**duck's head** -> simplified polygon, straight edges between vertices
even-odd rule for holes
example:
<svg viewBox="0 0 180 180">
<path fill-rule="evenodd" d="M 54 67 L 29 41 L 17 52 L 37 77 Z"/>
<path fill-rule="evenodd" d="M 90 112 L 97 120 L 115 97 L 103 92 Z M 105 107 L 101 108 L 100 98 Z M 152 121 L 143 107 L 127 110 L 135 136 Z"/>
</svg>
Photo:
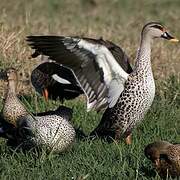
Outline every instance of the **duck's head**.
<svg viewBox="0 0 180 180">
<path fill-rule="evenodd" d="M 159 161 L 163 154 L 164 155 L 165 155 L 167 151 L 167 149 L 171 144 L 172 146 L 172 144 L 166 141 L 159 141 L 152 143 L 146 146 L 144 152 L 146 157 L 152 161 L 156 166 L 159 166 Z"/>
<path fill-rule="evenodd" d="M 155 22 L 151 22 L 147 24 L 143 27 L 142 34 L 140 34 L 144 37 L 145 36 L 147 36 L 153 39 L 156 38 L 163 38 L 168 40 L 172 42 L 178 42 L 179 40 L 172 36 L 162 24 Z"/>
<path fill-rule="evenodd" d="M 15 83 L 18 79 L 17 73 L 16 69 L 12 68 L 10 68 L 6 70 L 7 81 L 9 82 L 10 81 L 15 81 Z"/>
</svg>

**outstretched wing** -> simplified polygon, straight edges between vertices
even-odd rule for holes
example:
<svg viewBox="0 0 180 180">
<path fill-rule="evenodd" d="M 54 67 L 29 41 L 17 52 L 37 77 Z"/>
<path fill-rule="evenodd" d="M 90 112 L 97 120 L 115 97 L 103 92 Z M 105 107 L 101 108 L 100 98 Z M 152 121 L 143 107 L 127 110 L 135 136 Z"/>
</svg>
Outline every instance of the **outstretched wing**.
<svg viewBox="0 0 180 180">
<path fill-rule="evenodd" d="M 76 76 L 82 88 L 87 96 L 87 106 L 88 110 L 93 108 L 97 110 L 109 106 L 110 108 L 115 105 L 120 95 L 124 88 L 124 84 L 127 79 L 129 74 L 119 65 L 115 58 L 120 54 L 124 57 L 126 57 L 121 49 L 118 55 L 115 55 L 116 51 L 111 51 L 104 43 L 111 45 L 113 43 L 101 40 L 97 40 L 86 38 L 71 37 L 53 36 L 28 36 L 27 40 L 32 49 L 35 49 L 35 53 L 31 56 L 44 55 L 49 56 L 49 59 L 53 60 L 57 63 L 62 64 L 72 69 Z M 127 59 L 122 59 L 122 62 L 128 63 Z"/>
</svg>

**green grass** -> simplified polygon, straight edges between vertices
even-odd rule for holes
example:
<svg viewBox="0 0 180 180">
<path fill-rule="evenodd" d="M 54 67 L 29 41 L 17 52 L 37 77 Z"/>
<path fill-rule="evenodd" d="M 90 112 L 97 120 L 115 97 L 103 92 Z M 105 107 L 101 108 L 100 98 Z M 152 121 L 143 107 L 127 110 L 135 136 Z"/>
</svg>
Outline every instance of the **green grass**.
<svg viewBox="0 0 180 180">
<path fill-rule="evenodd" d="M 175 99 L 172 103 L 171 99 L 165 99 L 158 95 L 157 95 L 151 109 L 146 116 L 143 122 L 133 133 L 133 142 L 131 146 L 127 145 L 122 141 L 118 143 L 115 142 L 109 143 L 103 140 L 98 139 L 94 140 L 77 138 L 75 143 L 72 149 L 62 154 L 47 153 L 45 149 L 26 152 L 16 151 L 13 150 L 9 147 L 7 147 L 5 141 L 1 139 L 0 152 L 0 179 L 70 179 L 146 179 L 160 179 L 153 169 L 152 165 L 145 157 L 143 152 L 144 148 L 147 144 L 159 139 L 167 140 L 171 142 L 180 142 L 180 118 L 179 99 Z M 74 115 L 72 121 L 76 129 L 79 128 L 83 130 L 87 135 L 95 128 L 100 119 L 101 115 L 94 112 L 86 113 L 85 104 L 81 101 L 77 99 L 77 100 L 71 102 L 67 102 L 66 106 L 72 107 L 73 105 Z M 59 102 L 48 101 L 50 102 L 46 105 L 43 99 L 38 96 L 36 98 L 34 97 L 22 98 L 22 100 L 27 107 L 31 107 L 31 111 L 44 111 L 48 109 L 52 109 L 58 106 Z M 174 81 L 174 79 L 172 79 L 169 84 Z M 37 98 L 37 102 L 33 100 Z"/>
<path fill-rule="evenodd" d="M 75 179 L 79 180 L 84 179 L 93 179 L 97 180 L 106 179 L 160 179 L 153 169 L 150 162 L 144 156 L 143 151 L 145 146 L 153 141 L 161 139 L 180 143 L 180 78 L 179 47 L 180 43 L 176 44 L 172 44 L 165 41 L 157 41 L 153 44 L 152 57 L 152 63 L 157 87 L 157 91 L 155 100 L 150 110 L 146 116 L 143 122 L 133 133 L 133 144 L 128 146 L 122 141 L 118 143 L 108 143 L 99 139 L 93 141 L 89 139 L 81 139 L 77 137 L 75 144 L 71 150 L 62 154 L 47 153 L 45 149 L 27 152 L 15 151 L 8 147 L 3 139 L 0 139 L 0 179 L 59 179 Z M 36 62 L 28 59 L 31 52 L 25 41 L 26 36 L 32 34 L 80 35 L 97 38 L 102 37 L 111 40 L 121 46 L 129 56 L 132 64 L 135 58 L 142 26 L 149 21 L 160 21 L 168 28 L 170 32 L 180 38 L 179 30 L 180 28 L 180 1 L 178 0 L 116 0 L 48 0 L 1 0 L 0 7 L 0 68 L 12 66 L 17 68 L 21 72 L 31 73 L 32 69 Z M 74 113 L 72 121 L 75 128 L 79 128 L 84 131 L 87 135 L 95 128 L 100 120 L 101 115 L 94 112 L 87 113 L 84 102 L 77 100 L 65 103 L 68 107 L 73 107 Z M 34 95 L 30 96 L 22 96 L 22 100 L 31 111 L 38 112 L 58 107 L 59 103 L 51 101 L 46 103 L 38 96 Z M 3 93 L 5 88 L 3 83 L 0 82 L 0 87 L 1 103 Z"/>
</svg>

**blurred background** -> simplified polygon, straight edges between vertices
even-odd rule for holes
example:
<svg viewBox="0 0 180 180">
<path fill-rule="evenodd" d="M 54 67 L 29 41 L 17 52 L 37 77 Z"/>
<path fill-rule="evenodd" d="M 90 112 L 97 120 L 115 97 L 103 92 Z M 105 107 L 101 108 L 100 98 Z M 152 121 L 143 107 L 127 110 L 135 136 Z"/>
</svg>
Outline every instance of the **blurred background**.
<svg viewBox="0 0 180 180">
<path fill-rule="evenodd" d="M 134 64 L 134 61 L 139 43 L 141 30 L 144 24 L 150 21 L 158 21 L 164 24 L 171 33 L 180 39 L 180 0 L 153 0 L 149 1 L 145 0 L 81 0 L 72 0 L 20 0 L 16 1 L 12 0 L 1 0 L 0 7 L 0 66 L 4 68 L 12 66 L 18 69 L 22 79 L 27 80 L 24 84 L 28 84 L 29 80 L 29 76 L 34 66 L 38 62 L 34 59 L 28 59 L 32 51 L 30 49 L 27 45 L 25 39 L 27 35 L 42 35 L 49 34 L 54 35 L 77 36 L 83 36 L 97 38 L 103 37 L 104 39 L 112 41 L 124 49 L 124 50 L 130 58 L 131 64 Z M 155 78 L 157 80 L 167 80 L 170 76 L 175 75 L 179 82 L 180 62 L 180 43 L 175 44 L 161 40 L 157 40 L 153 45 L 152 56 L 152 61 Z M 20 91 L 26 91 L 27 87 L 22 85 Z"/>
</svg>

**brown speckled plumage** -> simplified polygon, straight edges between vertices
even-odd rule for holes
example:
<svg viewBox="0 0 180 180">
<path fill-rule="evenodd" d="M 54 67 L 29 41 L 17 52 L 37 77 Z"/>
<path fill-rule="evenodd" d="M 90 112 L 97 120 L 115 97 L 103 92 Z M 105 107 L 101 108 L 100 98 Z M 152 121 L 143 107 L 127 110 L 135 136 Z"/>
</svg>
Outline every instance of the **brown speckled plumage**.
<svg viewBox="0 0 180 180">
<path fill-rule="evenodd" d="M 179 177 L 180 175 L 180 144 L 172 144 L 166 141 L 159 141 L 152 143 L 145 147 L 145 154 L 147 158 L 149 158 L 152 162 L 159 175 L 162 177 L 172 176 L 173 177 Z"/>
<path fill-rule="evenodd" d="M 18 79 L 17 78 L 17 74 L 16 70 L 11 68 L 7 70 L 7 77 L 8 83 L 7 92 L 5 97 L 4 104 L 2 111 L 2 115 L 5 120 L 11 124 L 14 124 L 12 125 L 16 126 L 16 120 L 22 116 L 24 116 L 28 114 L 28 112 L 15 94 L 16 94 L 17 83 Z"/>
</svg>

